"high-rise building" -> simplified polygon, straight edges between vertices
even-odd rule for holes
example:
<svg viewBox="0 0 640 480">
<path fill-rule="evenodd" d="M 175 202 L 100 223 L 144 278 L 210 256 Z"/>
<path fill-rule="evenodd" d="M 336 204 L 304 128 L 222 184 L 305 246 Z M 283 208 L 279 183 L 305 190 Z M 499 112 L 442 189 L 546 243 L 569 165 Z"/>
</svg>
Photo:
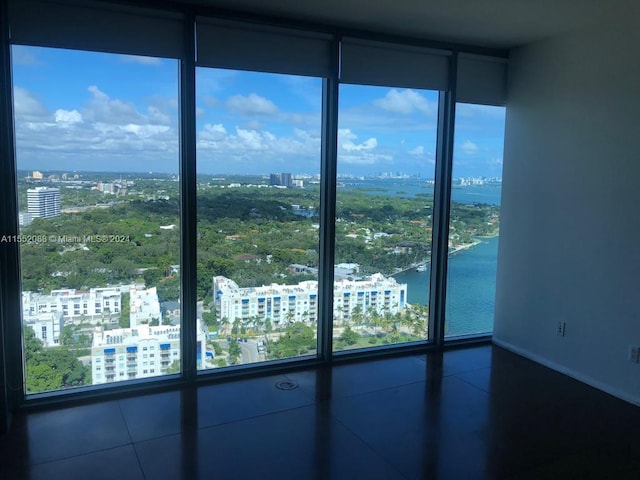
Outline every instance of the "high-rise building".
<svg viewBox="0 0 640 480">
<path fill-rule="evenodd" d="M 27 210 L 32 218 L 51 218 L 60 215 L 61 202 L 60 201 L 60 188 L 40 187 L 32 188 L 27 190 Z"/>
<path fill-rule="evenodd" d="M 291 187 L 293 186 L 292 177 L 292 173 L 271 173 L 270 176 L 270 185 L 275 186 L 280 186 Z"/>
</svg>

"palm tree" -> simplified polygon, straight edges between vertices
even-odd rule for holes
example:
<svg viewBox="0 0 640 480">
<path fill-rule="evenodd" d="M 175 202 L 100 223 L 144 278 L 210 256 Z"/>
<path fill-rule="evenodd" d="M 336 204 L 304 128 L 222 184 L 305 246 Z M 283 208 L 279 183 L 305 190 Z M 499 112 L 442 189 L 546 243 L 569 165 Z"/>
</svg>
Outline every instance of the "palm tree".
<svg viewBox="0 0 640 480">
<path fill-rule="evenodd" d="M 235 336 L 236 337 L 239 335 L 240 331 L 241 320 L 240 318 L 236 318 L 233 322 L 232 331 L 231 329 L 231 334 Z"/>
<path fill-rule="evenodd" d="M 223 330 L 223 335 L 227 335 L 228 333 L 228 327 L 230 323 L 228 318 L 227 317 L 223 317 L 220 321 L 220 325 L 222 332 Z"/>
<path fill-rule="evenodd" d="M 294 311 L 292 310 L 287 310 L 286 316 L 287 326 L 293 323 L 294 315 Z"/>
<path fill-rule="evenodd" d="M 354 323 L 357 327 L 361 326 L 365 319 L 363 314 L 362 311 L 362 306 L 360 305 L 356 305 L 353 310 L 351 316 Z"/>
<path fill-rule="evenodd" d="M 264 321 L 264 329 L 265 341 L 267 345 L 269 342 L 269 338 L 268 336 L 270 332 L 271 334 L 272 328 L 272 324 L 271 319 L 267 317 Z"/>
</svg>

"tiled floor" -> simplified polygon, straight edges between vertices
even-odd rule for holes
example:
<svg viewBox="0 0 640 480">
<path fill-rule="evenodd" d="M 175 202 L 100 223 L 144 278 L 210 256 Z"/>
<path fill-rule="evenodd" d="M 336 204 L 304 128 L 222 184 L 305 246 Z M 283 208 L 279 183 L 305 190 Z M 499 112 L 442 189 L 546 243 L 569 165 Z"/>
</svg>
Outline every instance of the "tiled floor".
<svg viewBox="0 0 640 480">
<path fill-rule="evenodd" d="M 332 369 L 309 370 L 284 376 L 266 377 L 20 416 L 0 443 L 2 474 L 9 479 L 256 479 L 474 479 L 497 478 L 522 479 L 640 479 L 640 409 L 496 347 L 485 346 L 425 356 L 413 356 L 337 366 Z M 300 386 L 292 391 L 274 388 L 279 380 L 293 380 Z"/>
</svg>

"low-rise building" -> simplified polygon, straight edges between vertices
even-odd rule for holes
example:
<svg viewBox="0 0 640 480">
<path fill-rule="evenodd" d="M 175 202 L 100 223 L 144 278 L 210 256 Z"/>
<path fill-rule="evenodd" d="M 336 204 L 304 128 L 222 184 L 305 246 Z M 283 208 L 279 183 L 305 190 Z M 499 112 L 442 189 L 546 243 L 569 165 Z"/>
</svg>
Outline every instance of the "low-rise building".
<svg viewBox="0 0 640 480">
<path fill-rule="evenodd" d="M 79 324 L 85 322 L 91 322 L 109 320 L 117 324 L 120 315 L 121 303 L 121 292 L 123 288 L 128 290 L 129 286 L 119 287 L 109 287 L 93 288 L 87 291 L 72 289 L 63 289 L 53 290 L 47 295 L 28 291 L 22 292 L 22 300 L 23 314 L 25 318 L 50 313 L 61 313 L 66 324 Z"/>
<path fill-rule="evenodd" d="M 161 321 L 161 311 L 156 287 L 147 289 L 143 286 L 132 286 L 129 291 L 130 297 L 130 326 L 134 327 L 141 324 L 149 323 L 153 320 Z"/>
<path fill-rule="evenodd" d="M 247 323 L 269 319 L 275 327 L 298 321 L 307 322 L 316 322 L 318 313 L 318 281 L 306 281 L 293 285 L 272 284 L 268 286 L 244 288 L 239 287 L 236 282 L 223 276 L 217 276 L 212 279 L 217 319 L 226 319 L 230 324 L 239 319 Z M 364 315 L 374 311 L 382 315 L 386 313 L 396 313 L 406 308 L 407 285 L 397 283 L 395 279 L 378 273 L 364 280 L 337 279 L 334 283 L 334 320 L 339 321 L 349 320 L 356 308 Z"/>
<path fill-rule="evenodd" d="M 64 320 L 61 312 L 53 312 L 49 313 L 41 313 L 33 315 L 26 315 L 23 320 L 24 326 L 32 328 L 36 337 L 42 342 L 44 347 L 52 347 L 60 345 L 60 336 L 64 327 Z"/>
</svg>

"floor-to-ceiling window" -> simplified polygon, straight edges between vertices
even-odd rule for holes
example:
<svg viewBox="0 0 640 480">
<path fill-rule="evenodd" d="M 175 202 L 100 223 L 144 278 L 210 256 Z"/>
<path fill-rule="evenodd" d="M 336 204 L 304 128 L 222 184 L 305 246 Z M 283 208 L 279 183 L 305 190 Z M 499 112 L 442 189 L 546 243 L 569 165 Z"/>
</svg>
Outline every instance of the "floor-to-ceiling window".
<svg viewBox="0 0 640 480">
<path fill-rule="evenodd" d="M 32 393 L 143 378 L 179 371 L 180 347 L 180 213 L 178 171 L 178 69 L 176 60 L 137 56 L 14 45 L 12 52 L 19 211 L 22 284 L 22 318 L 24 334 L 25 391 Z"/>
<path fill-rule="evenodd" d="M 200 368 L 221 367 L 316 354 L 318 312 L 318 254 L 320 167 L 320 135 L 322 79 L 309 77 L 205 68 L 197 68 L 198 267 L 198 314 L 207 347 L 205 357 L 200 359 Z"/>
<path fill-rule="evenodd" d="M 427 340 L 429 284 L 430 272 L 438 92 L 417 89 L 341 84 L 340 90 L 338 143 L 333 317 L 334 325 L 334 351 Z"/>
<path fill-rule="evenodd" d="M 492 332 L 495 300 L 495 289 L 499 232 L 505 107 L 500 107 L 466 104 L 458 104 L 456 108 L 455 143 L 453 162 L 449 232 L 449 251 L 445 335 L 450 337 Z"/>
<path fill-rule="evenodd" d="M 434 210 L 434 193 L 439 100 L 441 92 L 448 90 L 449 52 L 344 37 L 341 46 L 341 59 L 337 143 L 337 171 L 333 313 L 333 351 L 376 347 L 428 340 L 430 280 Z"/>
<path fill-rule="evenodd" d="M 197 307 L 200 330 L 206 337 L 207 352 L 204 357 L 198 352 L 198 368 L 207 369 L 316 355 L 319 312 L 319 251 L 323 77 L 329 74 L 331 37 L 293 30 L 258 26 L 251 28 L 241 24 L 197 18 L 198 58 L 196 72 L 197 217 Z"/>
</svg>

